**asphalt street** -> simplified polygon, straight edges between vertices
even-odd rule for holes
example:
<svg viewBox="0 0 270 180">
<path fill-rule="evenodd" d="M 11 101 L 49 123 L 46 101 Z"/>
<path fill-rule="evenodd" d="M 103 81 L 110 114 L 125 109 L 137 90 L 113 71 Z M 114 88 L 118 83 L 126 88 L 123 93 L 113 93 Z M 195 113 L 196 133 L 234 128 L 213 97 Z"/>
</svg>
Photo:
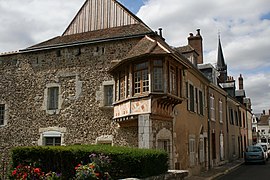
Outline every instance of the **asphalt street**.
<svg viewBox="0 0 270 180">
<path fill-rule="evenodd" d="M 250 164 L 246 165 L 244 164 L 235 169 L 229 173 L 223 176 L 218 178 L 220 180 L 257 180 L 266 179 L 270 179 L 270 160 L 268 161 L 267 161 L 265 165 L 263 164 L 258 163 L 254 164 Z"/>
</svg>

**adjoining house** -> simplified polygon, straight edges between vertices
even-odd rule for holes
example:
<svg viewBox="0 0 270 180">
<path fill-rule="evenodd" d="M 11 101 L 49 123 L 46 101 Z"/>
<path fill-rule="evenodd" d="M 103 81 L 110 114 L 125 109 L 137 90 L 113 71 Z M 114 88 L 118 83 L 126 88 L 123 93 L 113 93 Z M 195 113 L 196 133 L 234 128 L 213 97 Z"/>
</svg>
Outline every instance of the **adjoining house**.
<svg viewBox="0 0 270 180">
<path fill-rule="evenodd" d="M 82 144 L 106 144 L 144 148 L 162 149 L 168 152 L 170 168 L 175 169 L 189 169 L 191 173 L 195 174 L 231 160 L 241 157 L 241 150 L 248 144 L 252 136 L 248 133 L 251 126 L 251 104 L 249 99 L 245 97 L 244 90 L 236 91 L 234 79 L 227 76 L 227 69 L 219 40 L 218 61 L 216 68 L 209 64 L 203 64 L 203 40 L 199 29 L 196 35 L 190 34 L 187 46 L 175 48 L 168 45 L 162 36 L 162 30 L 158 33 L 152 30 L 148 26 L 116 0 L 104 0 L 99 3 L 95 0 L 86 0 L 82 7 L 61 36 L 55 37 L 17 52 L 0 54 L 0 154 L 8 158 L 8 152 L 12 147 L 23 146 L 63 145 Z"/>
</svg>

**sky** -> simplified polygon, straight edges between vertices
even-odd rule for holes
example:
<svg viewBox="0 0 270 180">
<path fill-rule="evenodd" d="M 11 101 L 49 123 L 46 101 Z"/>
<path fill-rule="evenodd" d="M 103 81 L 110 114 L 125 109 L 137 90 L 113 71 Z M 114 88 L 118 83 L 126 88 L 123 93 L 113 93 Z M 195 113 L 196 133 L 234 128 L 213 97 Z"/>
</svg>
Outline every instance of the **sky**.
<svg viewBox="0 0 270 180">
<path fill-rule="evenodd" d="M 169 45 L 176 47 L 187 45 L 187 38 L 190 33 L 196 34 L 196 29 L 200 29 L 203 38 L 204 58 L 204 63 L 216 64 L 217 55 L 218 33 L 220 36 L 224 57 L 228 67 L 229 75 L 235 78 L 238 86 L 238 78 L 241 73 L 244 79 L 244 87 L 247 97 L 251 98 L 253 113 L 259 113 L 265 110 L 269 113 L 270 105 L 270 0 L 205 0 L 203 1 L 193 0 L 120 0 L 118 1 L 140 18 L 144 22 L 155 31 L 161 27 L 163 30 L 163 35 Z M 62 34 L 75 15 L 83 4 L 85 0 L 23 0 L 23 4 L 21 0 L 0 0 L 0 53 L 20 50 L 30 46 Z"/>
</svg>

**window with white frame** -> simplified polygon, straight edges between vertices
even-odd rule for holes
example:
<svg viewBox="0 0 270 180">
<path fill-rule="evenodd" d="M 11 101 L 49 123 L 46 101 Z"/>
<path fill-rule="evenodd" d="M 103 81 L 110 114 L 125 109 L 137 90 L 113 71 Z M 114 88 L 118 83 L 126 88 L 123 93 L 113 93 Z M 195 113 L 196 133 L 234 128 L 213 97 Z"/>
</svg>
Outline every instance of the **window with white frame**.
<svg viewBox="0 0 270 180">
<path fill-rule="evenodd" d="M 47 132 L 43 132 L 43 145 L 48 146 L 60 146 L 61 144 L 61 132 L 55 131 L 45 131 Z"/>
<path fill-rule="evenodd" d="M 194 166 L 195 164 L 195 148 L 196 150 L 195 143 L 195 138 L 194 137 L 190 137 L 189 140 L 189 152 L 190 162 L 190 166 Z"/>
<path fill-rule="evenodd" d="M 134 67 L 134 93 L 136 94 L 140 94 L 145 92 L 149 92 L 149 73 L 148 69 L 149 67 L 148 62 L 142 62 L 144 63 L 135 64 Z"/>
<path fill-rule="evenodd" d="M 215 99 L 212 93 L 210 96 L 210 116 L 211 120 L 215 121 Z"/>
<path fill-rule="evenodd" d="M 1 126 L 5 125 L 5 104 L 0 104 L 0 126 Z"/>
<path fill-rule="evenodd" d="M 221 124 L 223 121 L 223 104 L 221 98 L 219 101 L 219 120 Z"/>
</svg>

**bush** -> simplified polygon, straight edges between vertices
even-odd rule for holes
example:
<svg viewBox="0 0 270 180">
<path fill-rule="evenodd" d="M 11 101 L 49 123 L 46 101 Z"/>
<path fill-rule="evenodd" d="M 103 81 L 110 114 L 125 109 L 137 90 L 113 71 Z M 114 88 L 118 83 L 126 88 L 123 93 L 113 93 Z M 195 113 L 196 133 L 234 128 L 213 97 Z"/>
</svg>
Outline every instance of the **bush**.
<svg viewBox="0 0 270 180">
<path fill-rule="evenodd" d="M 109 173 L 113 179 L 125 178 L 129 177 L 142 178 L 157 175 L 164 173 L 168 170 L 168 156 L 166 152 L 157 150 L 149 149 L 143 149 L 122 147 L 102 145 L 75 145 L 73 146 L 49 146 L 27 147 L 17 147 L 12 150 L 12 154 L 13 168 L 14 168 L 21 164 L 26 164 L 35 163 L 39 167 L 45 172 L 49 172 L 52 171 L 57 173 L 61 173 L 63 179 L 68 179 L 74 177 L 76 172 L 75 167 L 79 164 L 83 164 L 85 165 L 91 163 L 91 159 L 89 157 L 90 154 L 102 154 L 110 157 L 111 160 L 109 166 L 103 167 L 105 172 L 109 172 Z"/>
</svg>

